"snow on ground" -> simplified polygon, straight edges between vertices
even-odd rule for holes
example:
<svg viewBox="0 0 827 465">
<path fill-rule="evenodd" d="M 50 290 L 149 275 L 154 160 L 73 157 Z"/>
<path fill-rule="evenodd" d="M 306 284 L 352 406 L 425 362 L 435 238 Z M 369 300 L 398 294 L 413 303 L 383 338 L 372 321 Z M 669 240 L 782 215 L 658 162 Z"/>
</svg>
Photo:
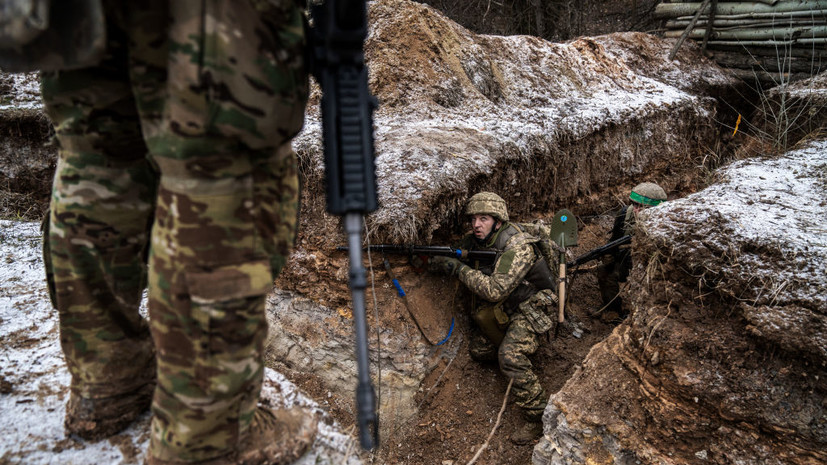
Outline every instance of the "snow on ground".
<svg viewBox="0 0 827 465">
<path fill-rule="evenodd" d="M 12 91 L 0 101 L 0 111 L 8 109 L 32 109 L 39 110 L 43 107 L 40 92 L 40 81 L 38 73 L 26 73 L 24 74 L 7 74 L 2 76 L 2 79 L 7 81 L 7 84 L 11 86 Z"/>
<path fill-rule="evenodd" d="M 141 464 L 148 444 L 149 414 L 143 416 L 126 430 L 113 438 L 95 443 L 88 443 L 78 438 L 66 436 L 63 428 L 64 412 L 70 378 L 62 357 L 58 339 L 57 315 L 50 305 L 44 277 L 40 248 L 39 224 L 2 220 L 0 224 L 0 339 L 0 437 L 0 463 L 35 465 L 60 464 Z M 356 455 L 359 446 L 313 401 L 300 392 L 291 382 L 273 370 L 267 370 L 263 396 L 270 399 L 273 405 L 300 406 L 313 410 L 320 418 L 320 433 L 313 448 L 298 464 L 302 465 L 335 463 L 353 465 L 362 462 Z"/>
<path fill-rule="evenodd" d="M 721 181 L 701 191 L 681 199 L 664 203 L 658 208 L 647 211 L 650 235 L 665 238 L 682 237 L 687 222 L 695 224 L 707 236 L 695 239 L 732 248 L 728 262 L 733 273 L 745 275 L 743 281 L 771 282 L 782 288 L 768 290 L 777 294 L 783 289 L 786 301 L 805 301 L 820 302 L 822 310 L 827 309 L 827 221 L 827 140 L 811 142 L 776 158 L 737 161 L 717 173 Z M 779 251 L 779 256 L 768 257 L 767 252 Z"/>
<path fill-rule="evenodd" d="M 663 130 L 662 116 L 673 109 L 682 112 L 681 119 L 696 125 L 714 118 L 713 99 L 692 89 L 722 87 L 736 82 L 719 68 L 697 56 L 698 63 L 667 59 L 668 44 L 652 36 L 632 33 L 580 39 L 566 43 L 552 43 L 529 36 L 475 35 L 425 5 L 399 0 L 381 0 L 371 6 L 372 29 L 367 47 L 372 89 L 381 103 L 374 116 L 377 184 L 380 208 L 370 216 L 370 223 L 393 230 L 392 240 L 416 240 L 423 212 L 432 212 L 445 202 L 467 197 L 470 180 L 489 178 L 497 167 L 526 162 L 542 169 L 560 162 L 557 151 L 568 143 L 620 127 L 633 127 L 648 139 L 679 137 L 680 129 Z M 302 162 L 322 173 L 320 113 L 314 104 L 308 108 L 305 127 L 293 143 L 299 154 L 311 154 Z M 642 153 L 625 165 L 631 173 L 641 171 L 651 155 Z M 638 51 L 643 47 L 652 54 L 643 59 Z M 580 162 L 588 166 L 587 153 Z"/>
</svg>

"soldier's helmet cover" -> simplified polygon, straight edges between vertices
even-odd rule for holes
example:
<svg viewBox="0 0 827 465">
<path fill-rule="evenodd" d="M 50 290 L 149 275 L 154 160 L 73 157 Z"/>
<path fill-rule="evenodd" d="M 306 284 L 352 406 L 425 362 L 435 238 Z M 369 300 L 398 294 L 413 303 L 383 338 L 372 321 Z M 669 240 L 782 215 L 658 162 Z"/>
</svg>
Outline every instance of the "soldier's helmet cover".
<svg viewBox="0 0 827 465">
<path fill-rule="evenodd" d="M 643 182 L 633 188 L 630 194 L 630 199 L 636 203 L 647 206 L 655 206 L 668 199 L 664 190 L 657 184 L 650 182 Z"/>
<path fill-rule="evenodd" d="M 486 214 L 491 216 L 500 221 L 505 222 L 509 220 L 505 201 L 499 196 L 491 192 L 479 192 L 471 197 L 468 202 L 465 213 L 468 215 Z"/>
</svg>

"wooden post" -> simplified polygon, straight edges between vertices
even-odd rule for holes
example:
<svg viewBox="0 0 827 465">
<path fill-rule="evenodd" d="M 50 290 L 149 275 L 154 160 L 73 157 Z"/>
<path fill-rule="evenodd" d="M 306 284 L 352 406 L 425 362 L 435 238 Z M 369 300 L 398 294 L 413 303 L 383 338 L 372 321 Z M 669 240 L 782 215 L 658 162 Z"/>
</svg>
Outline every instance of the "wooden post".
<svg viewBox="0 0 827 465">
<path fill-rule="evenodd" d="M 714 25 L 715 15 L 717 8 L 718 0 L 712 0 L 706 32 L 703 39 L 702 48 L 702 53 L 706 52 L 708 40 L 711 33 Z"/>
<path fill-rule="evenodd" d="M 695 15 L 689 25 L 679 39 L 671 51 L 668 57 L 670 61 L 674 59 L 677 52 L 680 47 L 692 30 L 704 10 L 709 4 L 711 0 L 705 0 L 698 9 Z"/>
</svg>

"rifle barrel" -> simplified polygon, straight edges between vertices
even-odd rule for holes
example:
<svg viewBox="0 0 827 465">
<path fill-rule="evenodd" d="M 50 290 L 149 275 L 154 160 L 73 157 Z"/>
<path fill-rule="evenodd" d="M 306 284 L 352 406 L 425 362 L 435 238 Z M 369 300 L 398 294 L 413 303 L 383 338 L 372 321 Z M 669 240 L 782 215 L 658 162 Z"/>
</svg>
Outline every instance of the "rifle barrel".
<svg viewBox="0 0 827 465">
<path fill-rule="evenodd" d="M 378 443 L 378 418 L 375 410 L 376 400 L 375 393 L 369 374 L 369 358 L 367 342 L 367 327 L 365 307 L 365 290 L 367 286 L 366 272 L 362 264 L 361 249 L 357 246 L 361 241 L 361 232 L 362 216 L 358 213 L 347 213 L 345 217 L 345 228 L 349 243 L 354 246 L 349 249 L 350 273 L 350 283 L 354 310 L 354 324 L 356 335 L 356 355 L 358 371 L 358 381 L 356 394 L 357 416 L 360 428 L 360 442 L 365 449 L 370 450 Z"/>
<path fill-rule="evenodd" d="M 373 251 L 385 254 L 391 254 L 417 256 L 443 256 L 455 258 L 465 261 L 478 261 L 486 263 L 493 263 L 497 257 L 497 252 L 492 250 L 471 250 L 457 249 L 446 246 L 397 245 L 387 244 L 377 244 L 368 246 L 363 248 L 364 251 Z M 339 246 L 337 250 L 342 251 L 346 251 L 350 248 L 346 246 Z"/>
<path fill-rule="evenodd" d="M 596 248 L 576 258 L 567 264 L 568 267 L 575 267 L 601 257 L 602 256 L 612 252 L 613 250 L 631 242 L 632 235 L 627 235 L 601 246 Z"/>
</svg>

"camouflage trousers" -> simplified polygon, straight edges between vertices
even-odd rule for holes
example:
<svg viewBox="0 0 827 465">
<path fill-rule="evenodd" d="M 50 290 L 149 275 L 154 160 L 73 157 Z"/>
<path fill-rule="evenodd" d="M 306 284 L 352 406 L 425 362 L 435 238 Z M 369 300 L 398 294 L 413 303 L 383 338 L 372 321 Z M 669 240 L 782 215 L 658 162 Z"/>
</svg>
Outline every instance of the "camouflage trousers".
<svg viewBox="0 0 827 465">
<path fill-rule="evenodd" d="M 301 10 L 290 0 L 263 2 L 252 0 L 147 0 L 121 2 L 105 1 L 108 34 L 106 59 L 94 67 L 42 74 L 42 95 L 60 147 L 44 247 L 51 294 L 59 315 L 62 348 L 72 377 L 71 390 L 86 398 L 102 398 L 126 393 L 149 382 L 157 375 L 149 453 L 162 460 L 197 461 L 224 455 L 236 447 L 251 421 L 260 392 L 263 373 L 263 344 L 267 333 L 264 300 L 294 243 L 299 207 L 298 163 L 289 143 L 301 128 L 308 90 Z M 148 284 L 149 324 L 138 314 L 139 301 Z"/>
<path fill-rule="evenodd" d="M 515 398 L 515 402 L 522 410 L 527 421 L 540 422 L 547 403 L 548 397 L 537 376 L 532 369 L 532 365 L 529 356 L 535 353 L 539 347 L 541 335 L 535 332 L 531 323 L 520 313 L 511 318 L 502 341 L 498 347 L 482 334 L 478 332 L 473 333 L 470 339 L 469 346 L 470 355 L 476 361 L 498 361 L 500 370 L 508 379 L 513 379 L 512 390 Z"/>
</svg>

